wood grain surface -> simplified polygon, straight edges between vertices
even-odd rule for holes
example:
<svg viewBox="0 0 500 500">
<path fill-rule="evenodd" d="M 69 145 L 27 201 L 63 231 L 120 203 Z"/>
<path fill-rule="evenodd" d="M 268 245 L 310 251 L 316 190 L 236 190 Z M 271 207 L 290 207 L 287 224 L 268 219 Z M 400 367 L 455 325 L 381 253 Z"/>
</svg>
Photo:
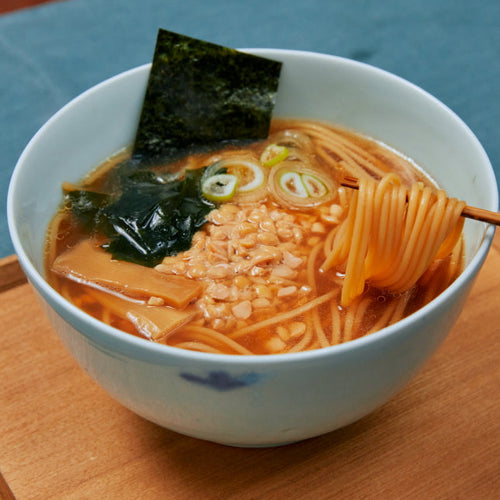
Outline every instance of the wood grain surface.
<svg viewBox="0 0 500 500">
<path fill-rule="evenodd" d="M 0 472 L 0 495 L 7 499 L 218 499 L 331 498 L 492 499 L 500 497 L 500 342 L 500 291 L 497 278 L 500 267 L 500 235 L 496 235 L 492 248 L 459 321 L 441 348 L 415 379 L 398 395 L 385 405 L 356 423 L 323 436 L 279 448 L 255 449 L 233 448 L 189 438 L 159 427 L 135 415 L 115 402 L 80 369 L 61 345 L 45 318 L 28 284 L 19 284 L 19 274 L 0 295 Z M 0 260 L 0 265 L 12 266 L 12 258 Z"/>
</svg>

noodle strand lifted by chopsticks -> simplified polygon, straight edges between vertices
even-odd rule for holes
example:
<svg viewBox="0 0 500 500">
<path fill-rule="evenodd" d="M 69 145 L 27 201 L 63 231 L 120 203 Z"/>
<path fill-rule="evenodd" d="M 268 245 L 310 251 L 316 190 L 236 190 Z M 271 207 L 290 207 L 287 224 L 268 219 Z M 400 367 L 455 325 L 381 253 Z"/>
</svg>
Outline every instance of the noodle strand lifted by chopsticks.
<svg viewBox="0 0 500 500">
<path fill-rule="evenodd" d="M 420 183 L 414 183 L 408 192 L 402 190 L 399 178 L 393 174 L 387 174 L 380 182 L 369 178 L 359 179 L 359 191 L 353 194 L 348 216 L 337 231 L 330 251 L 321 267 L 324 272 L 336 266 L 345 266 L 345 277 L 341 298 L 342 305 L 347 306 L 364 291 L 366 281 L 375 287 L 396 292 L 403 292 L 412 287 L 432 263 L 437 256 L 446 256 L 455 246 L 459 240 L 464 220 L 460 215 L 466 203 L 447 197 L 443 190 L 435 190 Z"/>
</svg>

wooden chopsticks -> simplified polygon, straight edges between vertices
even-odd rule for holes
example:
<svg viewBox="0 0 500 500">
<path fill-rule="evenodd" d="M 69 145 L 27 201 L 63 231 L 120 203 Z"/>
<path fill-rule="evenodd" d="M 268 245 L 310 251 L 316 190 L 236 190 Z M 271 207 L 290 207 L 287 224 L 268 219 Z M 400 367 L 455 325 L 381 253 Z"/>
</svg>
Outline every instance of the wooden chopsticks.
<svg viewBox="0 0 500 500">
<path fill-rule="evenodd" d="M 489 223 L 496 225 L 500 225 L 500 213 L 487 210 L 475 207 L 465 206 L 463 210 L 461 216 L 471 219 Z M 358 181 L 355 177 L 346 176 L 341 180 L 341 185 L 347 187 L 354 189 L 358 189 Z"/>
</svg>

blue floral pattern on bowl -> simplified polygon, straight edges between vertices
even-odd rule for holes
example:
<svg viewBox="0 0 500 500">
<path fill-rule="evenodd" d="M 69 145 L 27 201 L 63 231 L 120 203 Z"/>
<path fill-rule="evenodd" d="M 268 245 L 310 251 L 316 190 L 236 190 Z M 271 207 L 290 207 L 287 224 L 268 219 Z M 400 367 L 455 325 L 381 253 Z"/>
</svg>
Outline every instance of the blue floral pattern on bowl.
<svg viewBox="0 0 500 500">
<path fill-rule="evenodd" d="M 227 391 L 245 387 L 256 383 L 260 378 L 258 374 L 251 372 L 236 376 L 230 374 L 224 371 L 211 371 L 205 376 L 197 375 L 192 373 L 184 372 L 180 372 L 180 377 L 190 382 L 198 384 L 220 391 Z"/>
</svg>

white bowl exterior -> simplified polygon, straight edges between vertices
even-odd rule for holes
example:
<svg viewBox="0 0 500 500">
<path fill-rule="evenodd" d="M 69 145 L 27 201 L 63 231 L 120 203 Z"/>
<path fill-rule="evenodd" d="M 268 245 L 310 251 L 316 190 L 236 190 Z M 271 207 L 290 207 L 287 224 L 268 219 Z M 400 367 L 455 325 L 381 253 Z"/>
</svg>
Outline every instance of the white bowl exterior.
<svg viewBox="0 0 500 500">
<path fill-rule="evenodd" d="M 140 415 L 170 429 L 204 439 L 232 445 L 257 446 L 281 444 L 322 434 L 357 420 L 385 402 L 411 378 L 444 339 L 456 319 L 486 255 L 494 229 L 476 221 L 466 225 L 467 267 L 458 280 L 431 304 L 405 320 L 376 334 L 340 346 L 290 355 L 244 357 L 195 353 L 153 344 L 104 326 L 62 299 L 43 279 L 43 245 L 47 225 L 61 198 L 60 185 L 63 180 L 75 182 L 110 155 L 132 143 L 147 80 L 149 64 L 110 79 L 78 97 L 50 119 L 28 145 L 16 166 L 9 192 L 8 207 L 9 229 L 21 264 L 37 292 L 60 339 L 86 372 L 117 400 Z M 260 48 L 251 52 L 285 61 L 275 114 L 333 121 L 362 132 L 401 150 L 421 164 L 449 193 L 472 204 L 496 211 L 498 202 L 495 177 L 483 149 L 469 129 L 449 109 L 418 88 L 394 76 L 363 64 L 331 56 Z"/>
</svg>

